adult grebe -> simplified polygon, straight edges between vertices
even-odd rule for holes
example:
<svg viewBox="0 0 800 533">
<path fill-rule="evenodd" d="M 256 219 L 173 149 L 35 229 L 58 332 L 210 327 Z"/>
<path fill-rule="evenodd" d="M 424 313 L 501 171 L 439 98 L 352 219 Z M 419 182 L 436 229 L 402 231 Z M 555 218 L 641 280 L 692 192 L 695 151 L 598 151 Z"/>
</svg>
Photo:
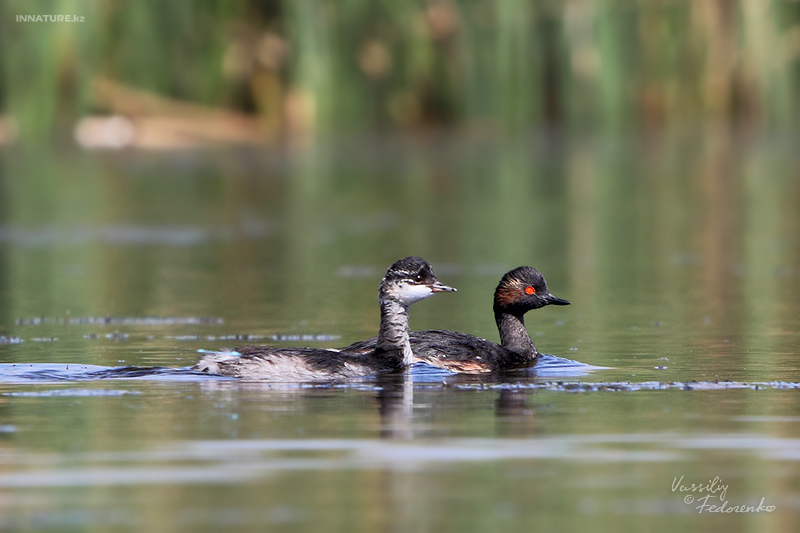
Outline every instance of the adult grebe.
<svg viewBox="0 0 800 533">
<path fill-rule="evenodd" d="M 444 330 L 415 331 L 410 333 L 410 344 L 416 360 L 457 372 L 477 373 L 524 368 L 533 366 L 539 354 L 525 327 L 524 316 L 527 311 L 550 305 L 570 305 L 568 301 L 553 296 L 548 289 L 544 276 L 536 269 L 526 266 L 522 266 L 506 273 L 496 288 L 494 296 L 494 313 L 501 340 L 501 345 L 469 334 Z M 377 339 L 373 338 L 350 345 L 342 350 L 348 352 L 368 353 L 375 348 Z"/>
<path fill-rule="evenodd" d="M 438 292 L 451 292 L 457 290 L 439 282 L 430 264 L 420 257 L 406 257 L 390 266 L 380 284 L 378 293 L 381 312 L 381 319 L 379 335 L 369 350 L 362 350 L 358 353 L 350 353 L 346 350 L 317 349 L 313 348 L 276 348 L 265 346 L 245 346 L 237 348 L 235 352 L 207 353 L 194 368 L 199 371 L 257 381 L 305 382 L 337 379 L 402 371 L 413 363 L 413 356 L 409 340 L 408 320 L 409 306 Z"/>
</svg>

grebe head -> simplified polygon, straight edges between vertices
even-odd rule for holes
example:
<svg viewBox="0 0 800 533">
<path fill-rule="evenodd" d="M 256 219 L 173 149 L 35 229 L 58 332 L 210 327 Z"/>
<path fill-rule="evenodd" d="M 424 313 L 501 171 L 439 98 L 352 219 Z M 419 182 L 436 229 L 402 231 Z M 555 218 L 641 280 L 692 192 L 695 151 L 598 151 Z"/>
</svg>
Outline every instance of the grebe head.
<svg viewBox="0 0 800 533">
<path fill-rule="evenodd" d="M 558 305 L 569 305 L 570 302 L 553 296 L 548 289 L 544 276 L 536 269 L 526 266 L 521 266 L 505 274 L 501 280 L 495 292 L 494 301 L 494 307 L 497 311 L 520 315 L 531 309 L 537 309 L 551 304 Z"/>
<path fill-rule="evenodd" d="M 381 301 L 392 299 L 397 301 L 403 305 L 408 306 L 418 301 L 429 297 L 438 292 L 455 292 L 456 289 L 443 284 L 437 279 L 431 266 L 426 260 L 418 257 L 409 256 L 396 262 L 390 266 L 380 284 L 379 297 Z"/>
</svg>

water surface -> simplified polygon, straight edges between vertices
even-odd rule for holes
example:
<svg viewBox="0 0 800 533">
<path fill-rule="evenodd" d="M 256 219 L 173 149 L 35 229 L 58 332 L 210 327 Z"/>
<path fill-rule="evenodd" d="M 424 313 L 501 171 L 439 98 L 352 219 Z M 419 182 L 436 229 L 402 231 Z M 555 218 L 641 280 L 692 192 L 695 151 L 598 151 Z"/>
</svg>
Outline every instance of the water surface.
<svg viewBox="0 0 800 533">
<path fill-rule="evenodd" d="M 0 244 L 0 528 L 51 530 L 170 530 L 405 531 L 636 530 L 796 530 L 799 503 L 800 413 L 797 398 L 800 297 L 798 157 L 788 138 L 563 140 L 531 137 L 521 141 L 353 139 L 284 150 L 159 153 L 63 153 L 51 158 L 19 151 L 2 153 Z M 340 347 L 376 333 L 378 283 L 388 264 L 410 253 L 428 258 L 442 281 L 459 289 L 413 306 L 411 327 L 455 329 L 497 340 L 490 302 L 502 273 L 525 263 L 543 271 L 553 294 L 574 303 L 529 312 L 527 326 L 540 351 L 602 369 L 548 367 L 511 376 L 458 377 L 416 368 L 409 379 L 365 380 L 311 386 L 246 383 L 189 373 L 200 349 L 214 350 L 246 343 Z M 685 483 L 725 482 L 728 505 L 774 505 L 772 513 L 698 513 L 701 492 L 672 490 L 682 475 Z M 160 367 L 149 375 L 109 373 L 121 367 Z"/>
</svg>

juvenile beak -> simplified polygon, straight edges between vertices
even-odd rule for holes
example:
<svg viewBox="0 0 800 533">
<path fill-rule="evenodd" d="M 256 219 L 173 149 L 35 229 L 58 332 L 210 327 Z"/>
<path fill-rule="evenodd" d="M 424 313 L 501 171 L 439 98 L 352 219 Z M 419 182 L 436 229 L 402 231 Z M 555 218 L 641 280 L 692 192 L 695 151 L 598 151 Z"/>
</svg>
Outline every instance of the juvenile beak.
<svg viewBox="0 0 800 533">
<path fill-rule="evenodd" d="M 437 280 L 434 284 L 428 285 L 433 293 L 442 292 L 456 292 L 458 289 L 445 285 Z"/>
</svg>

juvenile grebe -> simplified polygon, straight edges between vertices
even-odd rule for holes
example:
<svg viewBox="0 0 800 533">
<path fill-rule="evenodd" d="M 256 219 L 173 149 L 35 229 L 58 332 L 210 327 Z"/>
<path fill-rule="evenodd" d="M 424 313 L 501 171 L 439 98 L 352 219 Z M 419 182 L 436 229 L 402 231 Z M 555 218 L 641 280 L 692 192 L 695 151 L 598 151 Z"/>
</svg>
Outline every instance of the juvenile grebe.
<svg viewBox="0 0 800 533">
<path fill-rule="evenodd" d="M 410 343 L 416 360 L 452 371 L 474 373 L 524 368 L 533 366 L 539 354 L 525 327 L 524 316 L 527 311 L 550 305 L 570 305 L 568 301 L 553 296 L 548 289 L 544 276 L 536 269 L 526 266 L 522 266 L 508 272 L 503 276 L 494 293 L 494 313 L 501 340 L 501 345 L 469 334 L 444 330 L 415 331 L 410 333 Z M 347 346 L 343 351 L 367 353 L 374 348 L 377 339 L 373 338 Z"/>
<path fill-rule="evenodd" d="M 392 264 L 381 281 L 378 294 L 381 312 L 381 319 L 379 335 L 370 349 L 354 353 L 343 350 L 304 348 L 274 348 L 266 346 L 245 346 L 237 348 L 235 353 L 210 353 L 204 356 L 194 368 L 199 371 L 251 380 L 266 381 L 298 382 L 328 380 L 402 371 L 413 363 L 413 355 L 409 341 L 408 319 L 409 306 L 438 292 L 451 292 L 457 290 L 439 282 L 430 264 L 420 257 L 407 257 Z"/>
</svg>

